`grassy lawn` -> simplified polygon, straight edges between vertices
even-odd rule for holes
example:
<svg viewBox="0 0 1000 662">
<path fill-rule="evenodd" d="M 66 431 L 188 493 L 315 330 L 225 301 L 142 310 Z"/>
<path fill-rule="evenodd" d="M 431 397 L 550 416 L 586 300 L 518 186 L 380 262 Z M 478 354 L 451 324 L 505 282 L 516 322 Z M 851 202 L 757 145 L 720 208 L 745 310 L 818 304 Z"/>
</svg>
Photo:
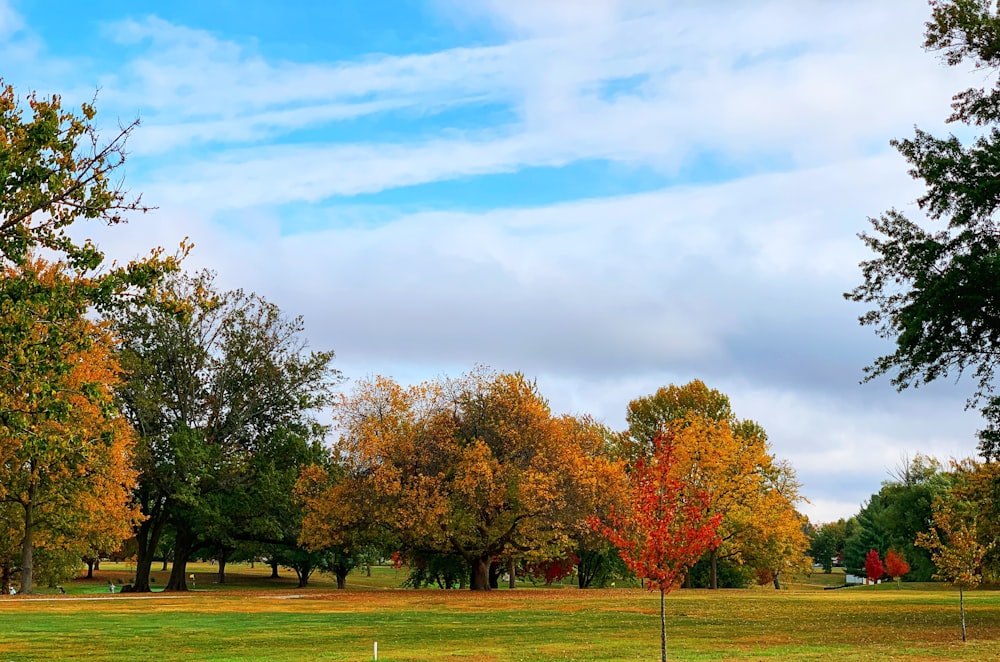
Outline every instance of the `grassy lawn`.
<svg viewBox="0 0 1000 662">
<path fill-rule="evenodd" d="M 501 590 L 485 594 L 455 591 L 395 589 L 404 572 L 376 567 L 372 577 L 351 574 L 346 591 L 336 591 L 328 578 L 318 577 L 310 588 L 299 590 L 288 572 L 279 580 L 268 579 L 269 568 L 233 566 L 227 586 L 216 586 L 210 566 L 193 566 L 198 588 L 191 595 L 108 596 L 107 576 L 127 575 L 127 569 L 105 566 L 98 578 L 66 586 L 69 595 L 34 601 L 20 597 L 0 599 L 0 660 L 86 659 L 91 660 L 371 660 L 373 641 L 379 641 L 379 659 L 387 662 L 407 660 L 646 660 L 659 658 L 658 595 L 635 589 L 581 591 L 571 588 Z M 890 585 L 824 591 L 816 575 L 787 590 L 678 591 L 668 596 L 668 653 L 674 660 L 728 660 L 759 658 L 777 660 L 996 659 L 1000 636 L 1000 591 L 976 591 L 967 595 L 970 643 L 959 641 L 957 593 L 940 586 Z"/>
</svg>

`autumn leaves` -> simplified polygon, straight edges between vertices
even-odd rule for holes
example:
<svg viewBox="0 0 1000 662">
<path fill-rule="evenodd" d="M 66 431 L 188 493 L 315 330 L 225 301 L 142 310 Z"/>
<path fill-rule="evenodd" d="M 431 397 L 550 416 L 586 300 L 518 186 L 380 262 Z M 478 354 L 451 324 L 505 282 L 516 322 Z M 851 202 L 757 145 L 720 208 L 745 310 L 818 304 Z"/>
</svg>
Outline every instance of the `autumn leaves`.
<svg viewBox="0 0 1000 662">
<path fill-rule="evenodd" d="M 342 545 L 358 534 L 357 512 L 364 512 L 369 536 L 388 535 L 406 554 L 456 555 L 468 565 L 471 589 L 488 590 L 490 565 L 498 558 L 541 559 L 558 558 L 574 547 L 573 536 L 585 533 L 582 522 L 598 500 L 615 496 L 607 483 L 597 482 L 608 475 L 614 461 L 604 453 L 606 439 L 603 428 L 590 421 L 553 416 L 534 383 L 519 374 L 497 374 L 485 369 L 478 369 L 458 379 L 445 379 L 406 388 L 385 377 L 360 383 L 337 407 L 341 434 L 337 450 L 343 461 L 343 475 L 331 476 L 325 490 L 305 489 L 306 514 L 302 539 L 315 548 Z"/>
<path fill-rule="evenodd" d="M 379 538 L 391 540 L 407 555 L 457 556 L 468 565 L 471 589 L 489 589 L 489 567 L 499 561 L 535 562 L 586 556 L 606 546 L 609 538 L 632 570 L 666 588 L 682 580 L 687 567 L 703 554 L 756 564 L 776 574 L 803 561 L 806 541 L 795 505 L 798 487 L 789 468 L 772 460 L 761 427 L 732 417 L 726 396 L 697 382 L 664 390 L 634 405 L 631 432 L 616 433 L 590 419 L 553 415 L 535 383 L 518 374 L 501 374 L 481 368 L 461 377 L 404 387 L 382 376 L 360 383 L 336 407 L 340 432 L 337 453 L 342 462 L 337 471 L 305 474 L 298 487 L 306 512 L 301 540 L 313 548 L 352 546 Z M 667 549 L 679 555 L 677 562 L 651 558 Z M 643 547 L 655 538 L 658 552 Z"/>
</svg>

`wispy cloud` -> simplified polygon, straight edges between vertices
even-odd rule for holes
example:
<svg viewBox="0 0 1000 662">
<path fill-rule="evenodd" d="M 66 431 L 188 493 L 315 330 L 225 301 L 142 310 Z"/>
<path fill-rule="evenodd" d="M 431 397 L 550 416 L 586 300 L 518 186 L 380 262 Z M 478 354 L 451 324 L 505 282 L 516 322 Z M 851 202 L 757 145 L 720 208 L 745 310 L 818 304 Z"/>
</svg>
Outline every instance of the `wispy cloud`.
<svg viewBox="0 0 1000 662">
<path fill-rule="evenodd" d="M 189 144 L 218 143 L 212 154 L 198 150 L 183 182 L 159 174 L 184 202 L 217 205 L 270 204 L 371 192 L 414 184 L 591 159 L 646 165 L 671 173 L 705 152 L 747 169 L 764 156 L 787 166 L 809 166 L 882 148 L 905 116 L 907 124 L 941 116 L 927 110 L 944 106 L 952 87 L 929 58 L 922 59 L 911 35 L 897 28 L 874 40 L 871 32 L 909 20 L 919 30 L 918 14 L 869 9 L 848 21 L 826 4 L 795 12 L 742 8 L 711 21 L 712 11 L 681 4 L 635 18 L 627 11 L 619 18 L 616 3 L 585 12 L 555 2 L 558 12 L 581 13 L 584 29 L 559 32 L 537 31 L 499 46 L 460 48 L 424 55 L 374 56 L 351 62 L 321 63 L 268 62 L 248 46 L 154 18 L 125 21 L 109 28 L 122 43 L 138 48 L 123 70 L 105 80 L 104 100 L 123 106 L 141 103 L 146 126 L 133 145 L 138 154 L 157 155 Z M 256 143 L 280 144 L 288 134 L 365 116 L 409 112 L 426 118 L 458 107 L 473 115 L 484 104 L 507 104 L 514 120 L 502 125 L 455 133 L 443 121 L 436 135 L 386 143 L 370 130 L 336 141 L 288 139 L 295 144 L 259 150 Z M 623 79 L 638 81 L 628 94 L 607 96 L 607 86 Z M 252 181 L 257 195 L 248 200 L 233 189 Z M 539 18 L 543 25 L 560 22 L 550 16 Z"/>
</svg>

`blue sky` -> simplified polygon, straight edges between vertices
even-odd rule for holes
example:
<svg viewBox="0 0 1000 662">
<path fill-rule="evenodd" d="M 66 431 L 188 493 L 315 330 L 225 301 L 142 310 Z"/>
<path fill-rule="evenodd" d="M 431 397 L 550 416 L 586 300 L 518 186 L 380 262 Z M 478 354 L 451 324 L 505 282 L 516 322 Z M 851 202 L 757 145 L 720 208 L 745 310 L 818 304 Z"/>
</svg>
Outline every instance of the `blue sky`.
<svg viewBox="0 0 1000 662">
<path fill-rule="evenodd" d="M 962 409 L 968 385 L 951 382 L 896 395 L 886 382 L 858 385 L 862 367 L 887 347 L 855 322 L 861 311 L 840 296 L 859 282 L 866 218 L 893 206 L 913 214 L 919 189 L 887 142 L 921 128 L 943 132 L 951 95 L 977 79 L 969 71 L 949 70 L 920 48 L 927 6 L 907 0 L 880 2 L 764 1 L 754 3 L 632 0 L 467 0 L 303 2 L 135 2 L 47 3 L 0 0 L 0 75 L 21 92 L 58 93 L 74 105 L 95 95 L 105 130 L 138 117 L 143 123 L 131 140 L 125 182 L 158 210 L 121 228 L 82 227 L 114 257 L 125 258 L 192 237 L 191 267 L 212 266 L 225 286 L 255 290 L 306 321 L 311 346 L 336 350 L 339 368 L 352 380 L 382 372 L 407 382 L 468 370 L 477 362 L 534 376 L 557 412 L 589 413 L 620 429 L 628 401 L 664 385 L 699 378 L 731 395 L 737 415 L 757 419 L 768 430 L 775 453 L 795 465 L 810 503 L 802 508 L 815 522 L 852 514 L 904 458 L 921 451 L 945 459 L 974 453 L 977 416 Z"/>
</svg>

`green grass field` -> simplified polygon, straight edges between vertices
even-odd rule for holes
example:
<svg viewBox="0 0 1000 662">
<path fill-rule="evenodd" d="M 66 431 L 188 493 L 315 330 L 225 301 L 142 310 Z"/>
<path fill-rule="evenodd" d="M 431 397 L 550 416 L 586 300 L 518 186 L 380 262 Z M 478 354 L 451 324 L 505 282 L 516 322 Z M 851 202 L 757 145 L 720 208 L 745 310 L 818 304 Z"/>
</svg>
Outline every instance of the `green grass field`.
<svg viewBox="0 0 1000 662">
<path fill-rule="evenodd" d="M 268 579 L 266 567 L 233 566 L 227 585 L 218 586 L 210 566 L 194 565 L 197 589 L 187 595 L 108 595 L 107 579 L 128 578 L 128 567 L 106 565 L 94 580 L 72 582 L 65 596 L 7 597 L 0 599 L 0 660 L 86 659 L 91 660 L 372 660 L 373 642 L 379 642 L 379 660 L 387 662 L 410 660 L 658 660 L 659 642 L 658 595 L 638 589 L 581 590 L 530 587 L 479 594 L 464 591 L 396 589 L 406 572 L 377 567 L 371 577 L 352 573 L 346 591 L 336 591 L 327 577 L 317 577 L 307 589 L 296 589 L 293 575 L 285 571 L 279 580 Z M 940 585 L 887 585 L 836 590 L 821 590 L 838 579 L 816 574 L 785 590 L 677 591 L 668 596 L 668 653 L 673 660 L 731 660 L 757 658 L 776 660 L 883 660 L 996 659 L 1000 653 L 1000 592 L 979 590 L 966 595 L 970 642 L 960 642 L 957 593 Z"/>
</svg>

